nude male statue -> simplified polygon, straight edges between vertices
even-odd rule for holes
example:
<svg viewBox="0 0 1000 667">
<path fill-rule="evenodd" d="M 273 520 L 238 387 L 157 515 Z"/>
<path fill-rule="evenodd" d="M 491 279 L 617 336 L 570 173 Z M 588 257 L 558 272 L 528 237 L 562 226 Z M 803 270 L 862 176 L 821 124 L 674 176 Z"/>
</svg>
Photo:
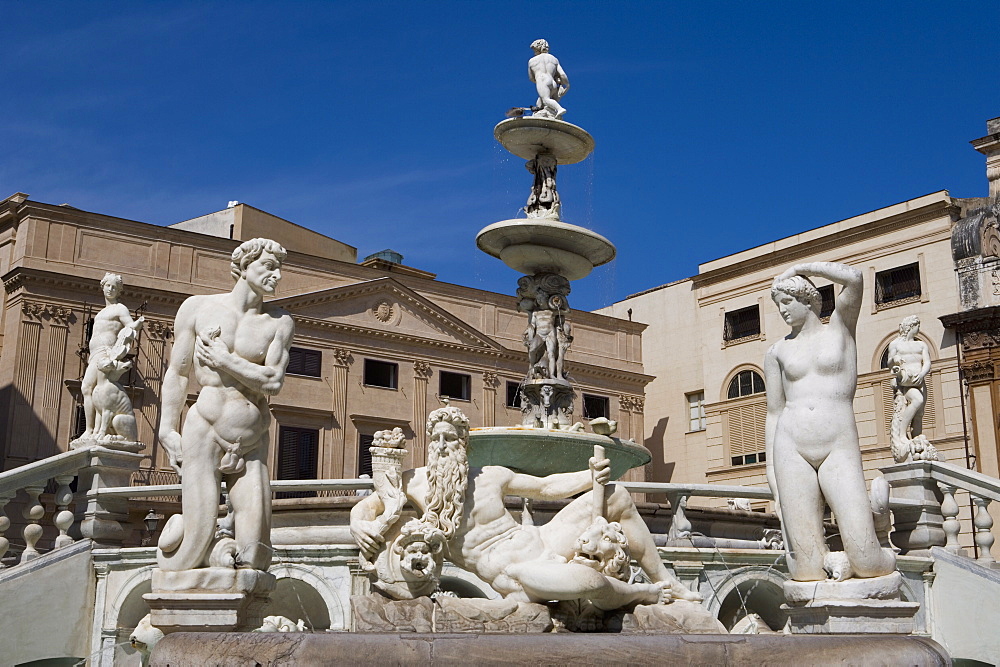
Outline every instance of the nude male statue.
<svg viewBox="0 0 1000 667">
<path fill-rule="evenodd" d="M 539 369 L 543 376 L 553 379 L 564 379 L 565 356 L 573 339 L 572 327 L 565 315 L 570 311 L 566 295 L 569 291 L 569 285 L 565 278 L 554 274 L 541 274 L 534 276 L 524 276 L 518 280 L 518 311 L 528 313 L 528 324 L 522 338 L 528 351 L 529 369 Z"/>
<path fill-rule="evenodd" d="M 86 429 L 80 440 L 96 437 L 100 423 L 96 417 L 97 411 L 94 404 L 93 395 L 102 374 L 106 376 L 115 375 L 114 381 L 128 369 L 130 362 L 123 362 L 115 358 L 112 352 L 116 345 L 120 333 L 125 329 L 136 331 L 142 328 L 144 321 L 143 316 L 134 321 L 127 307 L 118 301 L 122 293 L 123 283 L 121 275 L 107 272 L 101 281 L 106 306 L 93 318 L 93 328 L 89 343 L 89 353 L 88 364 L 81 385 L 86 423 Z"/>
<path fill-rule="evenodd" d="M 926 343 L 915 338 L 920 326 L 920 319 L 914 315 L 903 319 L 900 324 L 898 337 L 889 343 L 888 358 L 893 377 L 893 387 L 898 399 L 902 398 L 903 404 L 894 411 L 891 427 L 891 449 L 896 462 L 904 462 L 911 454 L 913 444 L 917 443 L 921 453 L 929 447 L 937 453 L 922 434 L 922 423 L 925 399 L 925 379 L 931 368 L 931 361 Z M 906 437 L 909 429 L 910 438 Z"/>
<path fill-rule="evenodd" d="M 535 107 L 545 112 L 540 115 L 561 119 L 567 110 L 558 103 L 570 87 L 568 77 L 557 59 L 549 53 L 549 45 L 545 39 L 537 39 L 531 45 L 532 50 L 537 54 L 528 61 L 528 72 L 529 80 L 535 83 L 538 94 L 538 98 Z"/>
<path fill-rule="evenodd" d="M 786 338 L 775 343 L 767 352 L 764 364 L 767 399 L 765 438 L 768 483 L 778 504 L 786 539 L 789 572 L 795 581 L 818 581 L 826 578 L 825 568 L 841 572 L 836 578 L 866 578 L 887 575 L 895 569 L 895 553 L 879 546 L 865 483 L 853 404 L 857 381 L 857 358 L 855 332 L 863 295 L 863 280 L 860 271 L 843 264 L 820 262 L 795 265 L 774 280 L 770 293 L 783 319 L 793 329 Z M 840 530 L 849 567 L 833 567 L 824 534 L 823 515 L 826 504 L 831 507 Z M 821 296 L 807 276 L 818 276 L 842 285 L 828 325 L 820 321 Z"/>
<path fill-rule="evenodd" d="M 423 515 L 423 519 L 444 533 L 449 561 L 486 581 L 507 599 L 534 602 L 586 599 L 601 609 L 616 609 L 632 603 L 666 603 L 675 598 L 697 601 L 701 597 L 685 588 L 663 565 L 647 528 L 624 487 L 612 486 L 607 496 L 607 518 L 626 539 L 631 552 L 653 584 L 630 583 L 605 573 L 595 566 L 603 547 L 582 536 L 592 527 L 592 491 L 575 499 L 543 526 L 525 525 L 515 520 L 504 504 L 505 494 L 540 500 L 565 499 L 593 488 L 593 476 L 602 484 L 610 479 L 610 461 L 590 459 L 590 470 L 539 477 L 521 474 L 496 465 L 470 469 L 467 462 L 468 420 L 453 406 L 432 411 L 426 424 L 429 435 L 428 466 L 404 472 L 401 484 L 408 499 Z M 375 520 L 384 509 L 380 497 L 374 494 L 359 502 L 351 511 L 351 531 L 363 553 L 371 559 L 384 545 Z"/>
<path fill-rule="evenodd" d="M 280 268 L 287 252 L 276 242 L 259 238 L 244 242 L 232 254 L 231 272 L 237 283 L 228 294 L 191 296 L 179 307 L 175 323 L 175 338 L 168 368 L 163 380 L 160 437 L 175 469 L 182 474 L 182 514 L 170 518 L 161 535 L 157 560 L 160 569 L 176 571 L 204 567 L 215 538 L 220 481 L 225 476 L 233 509 L 236 565 L 265 570 L 271 559 L 270 533 L 271 499 L 267 461 L 271 415 L 267 401 L 283 386 L 294 324 L 288 311 L 265 304 L 263 297 L 273 295 L 281 277 Z M 196 402 L 188 411 L 182 433 L 177 430 L 192 369 L 201 389 Z"/>
</svg>

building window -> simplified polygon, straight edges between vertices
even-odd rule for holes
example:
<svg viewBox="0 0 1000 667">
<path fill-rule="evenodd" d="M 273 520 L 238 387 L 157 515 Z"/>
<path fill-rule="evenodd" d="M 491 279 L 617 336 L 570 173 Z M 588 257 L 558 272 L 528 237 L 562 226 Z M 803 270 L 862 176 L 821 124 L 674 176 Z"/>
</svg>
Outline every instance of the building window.
<svg viewBox="0 0 1000 667">
<path fill-rule="evenodd" d="M 78 438 L 86 431 L 86 416 L 85 409 L 83 404 L 76 404 L 74 412 L 74 422 L 71 440 Z"/>
<path fill-rule="evenodd" d="M 706 429 L 706 421 L 704 401 L 704 391 L 686 394 L 689 411 L 689 432 L 702 431 Z"/>
<path fill-rule="evenodd" d="M 759 305 L 749 307 L 725 313 L 724 339 L 727 343 L 751 338 L 759 337 L 761 330 Z"/>
<path fill-rule="evenodd" d="M 286 372 L 290 374 L 300 375 L 312 377 L 321 377 L 322 359 L 322 352 L 318 350 L 313 350 L 295 347 L 291 347 L 289 351 L 289 360 Z"/>
<path fill-rule="evenodd" d="M 374 440 L 374 434 L 359 434 L 359 444 L 358 469 L 357 473 L 359 477 L 366 474 L 370 479 L 372 476 L 372 460 L 370 450 Z"/>
<path fill-rule="evenodd" d="M 467 401 L 471 400 L 471 375 L 444 371 L 439 372 L 439 396 L 460 400 Z"/>
<path fill-rule="evenodd" d="M 731 381 L 728 388 L 727 398 L 733 399 L 765 392 L 765 387 L 763 379 L 757 372 L 750 370 L 745 370 L 738 373 Z"/>
<path fill-rule="evenodd" d="M 363 385 L 370 386 L 392 389 L 398 389 L 398 364 L 394 363 L 368 359 L 364 359 L 364 372 Z"/>
<path fill-rule="evenodd" d="M 511 381 L 506 381 L 506 401 L 505 406 L 513 408 L 521 408 L 520 387 L 520 383 Z"/>
<path fill-rule="evenodd" d="M 888 304 L 903 301 L 913 301 L 921 296 L 919 264 L 914 263 L 909 265 L 875 273 L 875 304 Z"/>
<path fill-rule="evenodd" d="M 277 480 L 303 480 L 316 479 L 318 475 L 318 451 L 319 431 L 314 429 L 280 426 L 279 431 L 279 442 Z M 299 491 L 295 492 L 276 492 L 276 498 L 295 498 L 314 497 L 318 494 L 314 491 Z"/>
<path fill-rule="evenodd" d="M 764 435 L 766 415 L 766 404 L 763 400 L 749 404 L 745 404 L 729 409 L 726 413 L 726 423 L 731 465 L 736 466 L 753 464 L 765 462 L 765 448 Z"/>
<path fill-rule="evenodd" d="M 818 288 L 822 301 L 821 309 L 819 315 L 821 319 L 829 318 L 832 314 L 835 308 L 835 302 L 834 285 L 826 285 Z"/>
<path fill-rule="evenodd" d="M 602 417 L 606 418 L 610 418 L 610 403 L 607 397 L 592 395 L 584 393 L 583 396 L 583 416 L 587 419 L 594 419 Z"/>
</svg>

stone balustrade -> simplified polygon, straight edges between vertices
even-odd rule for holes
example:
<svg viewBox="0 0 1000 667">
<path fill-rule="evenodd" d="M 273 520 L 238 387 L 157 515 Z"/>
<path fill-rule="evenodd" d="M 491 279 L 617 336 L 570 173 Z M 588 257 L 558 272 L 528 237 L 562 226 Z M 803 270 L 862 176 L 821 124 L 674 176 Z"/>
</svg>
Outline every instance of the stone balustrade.
<svg viewBox="0 0 1000 667">
<path fill-rule="evenodd" d="M 962 525 L 959 519 L 960 507 L 955 497 L 959 490 L 968 492 L 975 509 L 972 522 L 974 531 L 973 539 L 978 551 L 977 562 L 990 567 L 995 561 L 991 549 L 995 541 L 992 531 L 994 522 L 988 510 L 990 502 L 1000 499 L 1000 480 L 978 472 L 940 461 L 920 461 L 891 466 L 881 469 L 892 487 L 891 507 L 894 513 L 896 530 L 892 536 L 893 543 L 904 550 L 911 551 L 939 546 L 956 555 L 966 555 L 958 540 Z"/>
<path fill-rule="evenodd" d="M 5 534 L 12 524 L 5 512 L 6 506 L 22 491 L 28 496 L 21 513 L 26 522 L 22 531 L 24 546 L 18 564 L 29 562 L 42 555 L 38 545 L 45 532 L 42 522 L 47 513 L 41 497 L 51 481 L 54 485 L 52 522 L 58 533 L 50 549 L 61 549 L 75 542 L 70 532 L 78 517 L 74 510 L 74 501 L 78 494 L 70 488 L 75 478 L 79 477 L 78 492 L 84 498 L 89 490 L 125 479 L 138 465 L 142 455 L 96 447 L 69 451 L 33 463 L 0 473 L 0 560 L 10 548 L 10 538 Z M 119 507 L 114 511 L 102 504 L 88 501 L 79 513 L 81 520 L 80 532 L 84 537 L 95 539 L 105 546 L 120 546 L 125 532 L 121 522 L 126 516 L 127 510 Z M 0 568 L 6 567 L 0 561 Z"/>
</svg>

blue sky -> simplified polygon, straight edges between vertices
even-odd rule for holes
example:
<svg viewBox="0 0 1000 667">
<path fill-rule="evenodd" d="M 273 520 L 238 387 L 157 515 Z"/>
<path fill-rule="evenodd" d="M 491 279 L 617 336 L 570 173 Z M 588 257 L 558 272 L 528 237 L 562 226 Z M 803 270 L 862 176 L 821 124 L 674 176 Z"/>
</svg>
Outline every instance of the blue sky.
<svg viewBox="0 0 1000 667">
<path fill-rule="evenodd" d="M 592 310 L 644 289 L 695 274 L 698 263 L 943 188 L 958 196 L 982 196 L 987 191 L 982 157 L 968 145 L 999 112 L 995 31 L 1000 3 L 692 2 L 542 2 L 0 3 L 6 25 L 0 68 L 7 96 L 0 114 L 0 198 L 21 190 L 35 199 L 158 224 L 169 224 L 223 208 L 230 199 L 245 202 L 358 247 L 360 257 L 390 247 L 405 254 L 405 263 L 434 272 L 445 281 L 513 294 L 518 274 L 475 249 L 474 236 L 485 225 L 516 216 L 531 186 L 523 161 L 505 153 L 492 138 L 492 128 L 509 106 L 532 104 L 535 92 L 525 76 L 530 42 L 544 36 L 571 78 L 567 119 L 593 134 L 598 148 L 588 161 L 559 170 L 564 220 L 602 232 L 618 246 L 618 260 L 573 285 L 572 306 Z"/>
</svg>

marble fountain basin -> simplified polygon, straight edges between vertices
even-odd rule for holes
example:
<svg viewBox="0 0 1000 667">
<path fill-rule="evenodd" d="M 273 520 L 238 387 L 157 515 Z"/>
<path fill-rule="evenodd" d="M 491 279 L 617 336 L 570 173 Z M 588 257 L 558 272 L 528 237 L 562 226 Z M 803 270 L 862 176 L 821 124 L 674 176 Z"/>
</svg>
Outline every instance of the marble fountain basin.
<svg viewBox="0 0 1000 667">
<path fill-rule="evenodd" d="M 470 429 L 468 458 L 470 466 L 502 465 L 516 471 L 537 476 L 544 476 L 556 473 L 587 470 L 589 460 L 593 455 L 595 444 L 605 447 L 605 455 L 611 462 L 612 479 L 618 479 L 627 471 L 651 462 L 651 454 L 646 448 L 628 440 L 582 432 L 526 427 L 483 427 Z"/>
</svg>

